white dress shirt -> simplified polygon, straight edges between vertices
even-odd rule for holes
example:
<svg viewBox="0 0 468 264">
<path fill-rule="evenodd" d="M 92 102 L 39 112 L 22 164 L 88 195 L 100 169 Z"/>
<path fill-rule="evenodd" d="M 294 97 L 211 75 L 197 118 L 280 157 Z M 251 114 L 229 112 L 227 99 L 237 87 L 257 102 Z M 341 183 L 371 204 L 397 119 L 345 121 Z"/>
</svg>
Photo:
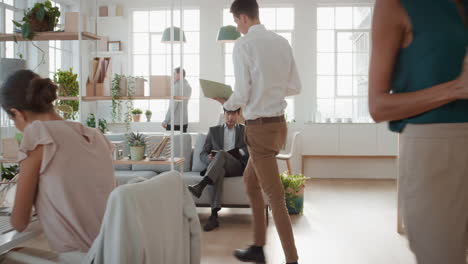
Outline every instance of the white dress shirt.
<svg viewBox="0 0 468 264">
<path fill-rule="evenodd" d="M 264 25 L 259 24 L 251 27 L 246 35 L 236 41 L 233 53 L 233 58 L 235 77 L 235 91 L 224 105 L 225 109 L 232 111 L 242 108 L 245 120 L 253 120 L 262 117 L 271 117 L 283 115 L 287 104 L 284 97 L 300 94 L 301 88 L 301 84 L 291 48 L 287 40 L 281 36 L 273 32 L 266 30 Z"/>
<path fill-rule="evenodd" d="M 224 124 L 224 143 L 223 148 L 225 151 L 229 151 L 235 148 L 236 129 L 236 126 L 235 126 L 231 129 L 230 130 L 226 124 Z"/>
</svg>

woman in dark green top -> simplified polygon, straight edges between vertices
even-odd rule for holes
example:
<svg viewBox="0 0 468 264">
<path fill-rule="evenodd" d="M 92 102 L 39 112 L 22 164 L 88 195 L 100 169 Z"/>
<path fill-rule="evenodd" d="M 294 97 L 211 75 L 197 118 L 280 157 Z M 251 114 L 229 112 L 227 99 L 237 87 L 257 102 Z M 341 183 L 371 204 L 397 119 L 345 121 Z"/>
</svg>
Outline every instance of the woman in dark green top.
<svg viewBox="0 0 468 264">
<path fill-rule="evenodd" d="M 399 166 L 399 199 L 402 204 L 403 217 L 411 248 L 415 254 L 419 264 L 466 264 L 466 247 L 468 240 L 468 67 L 465 57 L 468 44 L 468 0 L 377 0 L 375 6 L 372 33 L 372 51 L 369 81 L 369 108 L 372 116 L 376 122 L 389 121 L 391 130 L 400 133 Z"/>
</svg>

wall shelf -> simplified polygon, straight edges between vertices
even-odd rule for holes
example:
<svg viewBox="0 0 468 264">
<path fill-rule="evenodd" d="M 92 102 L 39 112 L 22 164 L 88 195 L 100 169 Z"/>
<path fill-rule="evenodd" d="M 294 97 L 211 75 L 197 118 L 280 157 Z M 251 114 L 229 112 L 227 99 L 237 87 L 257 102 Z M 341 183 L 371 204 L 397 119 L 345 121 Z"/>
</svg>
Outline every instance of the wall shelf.
<svg viewBox="0 0 468 264">
<path fill-rule="evenodd" d="M 98 57 L 112 56 L 115 55 L 123 55 L 126 53 L 123 51 L 99 51 L 97 52 L 93 52 L 94 55 Z"/>
<path fill-rule="evenodd" d="M 60 95 L 57 99 L 57 100 L 66 101 L 78 101 L 79 99 L 79 97 L 60 97 Z"/>
<path fill-rule="evenodd" d="M 116 20 L 123 20 L 124 18 L 124 16 L 99 16 L 101 17 L 97 17 L 97 20 L 101 22 L 101 21 Z"/>
<path fill-rule="evenodd" d="M 70 32 L 39 32 L 35 34 L 33 41 L 38 41 L 61 40 L 79 40 L 79 36 L 78 33 Z M 0 41 L 15 41 L 16 36 L 16 41 L 29 41 L 28 39 L 24 39 L 20 33 L 15 33 L 13 34 L 0 34 Z M 82 40 L 99 40 L 102 38 L 95 34 L 88 32 L 82 32 Z"/>
<path fill-rule="evenodd" d="M 131 98 L 133 100 L 170 100 L 170 96 L 159 97 L 153 96 L 135 96 Z M 112 100 L 112 96 L 86 96 L 82 97 L 83 101 L 99 101 Z M 180 101 L 180 100 L 189 99 L 189 97 L 175 96 L 174 99 Z M 129 100 L 131 99 L 128 97 L 120 97 L 119 100 Z"/>
</svg>

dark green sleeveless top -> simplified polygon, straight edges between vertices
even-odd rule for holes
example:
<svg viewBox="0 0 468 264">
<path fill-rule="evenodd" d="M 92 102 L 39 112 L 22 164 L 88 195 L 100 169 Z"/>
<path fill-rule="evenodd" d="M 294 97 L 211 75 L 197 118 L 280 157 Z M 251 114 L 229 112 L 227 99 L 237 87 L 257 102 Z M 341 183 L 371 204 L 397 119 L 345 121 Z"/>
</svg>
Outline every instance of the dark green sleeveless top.
<svg viewBox="0 0 468 264">
<path fill-rule="evenodd" d="M 458 10 L 454 0 L 400 0 L 409 16 L 412 25 L 413 35 L 413 41 L 407 48 L 400 50 L 392 78 L 392 93 L 398 93 L 413 92 L 456 79 L 461 73 L 464 59 L 468 44 L 468 28 L 463 24 L 463 19 Z M 391 121 L 389 125 L 391 131 L 402 132 L 406 124 L 451 123 L 468 123 L 468 100 L 459 100 L 419 115 L 402 120 Z M 465 8 L 468 11 L 468 0 L 463 0 Z"/>
</svg>

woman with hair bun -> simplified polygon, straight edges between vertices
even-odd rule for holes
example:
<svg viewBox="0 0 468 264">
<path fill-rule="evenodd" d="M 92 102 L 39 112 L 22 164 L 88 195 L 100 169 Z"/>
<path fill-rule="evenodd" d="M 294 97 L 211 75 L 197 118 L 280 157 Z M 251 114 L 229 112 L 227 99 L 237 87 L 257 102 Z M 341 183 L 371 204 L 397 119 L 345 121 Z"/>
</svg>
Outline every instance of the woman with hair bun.
<svg viewBox="0 0 468 264">
<path fill-rule="evenodd" d="M 16 127 L 24 133 L 18 158 L 20 165 L 15 201 L 11 217 L 12 226 L 20 232 L 26 229 L 30 222 L 33 205 L 34 206 L 50 246 L 56 253 L 87 252 L 99 232 L 108 197 L 115 186 L 115 180 L 112 155 L 113 145 L 96 129 L 86 127 L 79 123 L 64 120 L 55 112 L 53 103 L 57 98 L 57 86 L 49 79 L 44 79 L 30 70 L 21 70 L 16 72 L 7 79 L 0 89 L 0 104 L 14 122 Z"/>
</svg>

